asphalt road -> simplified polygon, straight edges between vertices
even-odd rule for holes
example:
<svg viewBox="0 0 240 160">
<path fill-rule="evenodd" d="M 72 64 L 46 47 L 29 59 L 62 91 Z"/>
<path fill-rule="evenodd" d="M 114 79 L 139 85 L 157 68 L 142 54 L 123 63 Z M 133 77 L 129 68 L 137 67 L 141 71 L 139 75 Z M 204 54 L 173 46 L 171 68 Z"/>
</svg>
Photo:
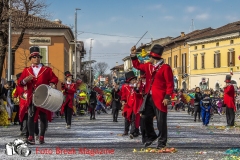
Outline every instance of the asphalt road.
<svg viewBox="0 0 240 160">
<path fill-rule="evenodd" d="M 120 136 L 123 132 L 124 125 L 123 121 L 123 117 L 119 117 L 118 122 L 112 122 L 111 110 L 108 114 L 101 114 L 96 116 L 96 120 L 89 120 L 89 116 L 85 116 L 73 117 L 72 129 L 66 129 L 64 119 L 62 118 L 55 118 L 49 125 L 45 139 L 46 143 L 42 145 L 37 144 L 28 147 L 32 150 L 32 154 L 28 157 L 22 157 L 18 155 L 9 156 L 5 155 L 5 144 L 13 141 L 19 136 L 19 126 L 0 127 L 0 153 L 1 159 L 167 159 L 171 160 L 176 159 L 192 160 L 197 159 L 208 160 L 212 159 L 217 160 L 222 159 L 227 156 L 224 153 L 227 149 L 240 147 L 239 143 L 240 137 L 240 128 L 238 127 L 231 128 L 221 127 L 226 125 L 225 116 L 215 115 L 211 121 L 208 127 L 202 126 L 201 122 L 194 122 L 192 116 L 183 111 L 179 112 L 171 111 L 169 109 L 168 120 L 168 147 L 173 147 L 177 149 L 177 153 L 149 153 L 133 152 L 133 149 L 141 150 L 143 146 L 141 143 L 141 137 L 133 139 L 126 137 Z"/>
</svg>

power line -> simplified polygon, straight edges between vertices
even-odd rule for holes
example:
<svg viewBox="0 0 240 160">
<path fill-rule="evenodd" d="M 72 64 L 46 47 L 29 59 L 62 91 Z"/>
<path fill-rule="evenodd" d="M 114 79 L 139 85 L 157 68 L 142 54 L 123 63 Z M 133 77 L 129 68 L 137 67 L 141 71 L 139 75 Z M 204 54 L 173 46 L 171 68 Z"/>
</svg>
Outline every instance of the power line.
<svg viewBox="0 0 240 160">
<path fill-rule="evenodd" d="M 126 36 L 118 35 L 114 35 L 102 33 L 97 33 L 91 32 L 79 31 L 81 32 L 77 34 L 79 35 L 85 33 L 94 34 L 106 36 L 112 36 L 117 37 L 121 37 L 134 38 L 138 38 L 138 39 L 142 37 L 140 37 Z M 150 38 L 142 38 L 145 39 L 152 39 Z"/>
</svg>

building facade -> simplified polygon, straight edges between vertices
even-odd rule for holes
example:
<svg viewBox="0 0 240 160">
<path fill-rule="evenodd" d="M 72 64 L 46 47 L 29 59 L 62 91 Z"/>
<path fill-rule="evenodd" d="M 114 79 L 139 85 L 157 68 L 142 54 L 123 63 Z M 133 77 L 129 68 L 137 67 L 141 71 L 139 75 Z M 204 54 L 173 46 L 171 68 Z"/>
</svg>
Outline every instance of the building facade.
<svg viewBox="0 0 240 160">
<path fill-rule="evenodd" d="M 168 42 L 163 44 L 165 47 L 162 57 L 164 60 L 164 62 L 170 65 L 173 71 L 174 79 L 174 88 L 177 89 L 184 89 L 184 90 L 188 89 L 189 79 L 189 69 L 190 65 L 189 56 L 189 47 L 185 40 L 187 40 L 192 37 L 203 33 L 208 31 L 212 29 L 210 28 L 205 28 L 207 29 L 197 30 L 186 34 L 183 32 L 181 32 L 180 36 L 177 37 Z"/>
<path fill-rule="evenodd" d="M 218 90 L 226 85 L 224 81 L 227 74 L 232 74 L 232 82 L 235 86 L 239 86 L 240 68 L 240 34 L 240 21 L 237 22 L 231 23 L 203 34 L 195 37 L 191 39 L 187 42 L 190 48 L 189 52 L 190 56 L 190 79 L 189 88 L 194 88 L 198 86 L 203 89 L 207 89 L 211 88 L 215 90 Z"/>
<path fill-rule="evenodd" d="M 40 46 L 40 54 L 44 57 L 41 59 L 41 63 L 52 68 L 54 72 L 61 82 L 65 81 L 64 71 L 71 71 L 73 74 L 73 63 L 75 60 L 74 56 L 75 49 L 74 36 L 71 28 L 67 26 L 62 24 L 60 20 L 56 19 L 55 21 L 51 21 L 43 19 L 38 17 L 33 16 L 29 18 L 31 22 L 32 20 L 32 25 L 37 25 L 32 29 L 27 29 L 24 34 L 23 41 L 15 53 L 14 73 L 15 75 L 19 73 L 26 67 L 30 66 L 29 55 L 29 50 L 30 46 Z M 12 32 L 12 46 L 16 43 L 20 33 L 21 32 L 16 30 Z M 78 52 L 80 59 L 80 55 L 85 53 L 84 47 L 83 43 L 79 43 L 79 44 L 76 48 Z M 6 58 L 2 77 L 7 77 L 7 56 Z"/>
</svg>

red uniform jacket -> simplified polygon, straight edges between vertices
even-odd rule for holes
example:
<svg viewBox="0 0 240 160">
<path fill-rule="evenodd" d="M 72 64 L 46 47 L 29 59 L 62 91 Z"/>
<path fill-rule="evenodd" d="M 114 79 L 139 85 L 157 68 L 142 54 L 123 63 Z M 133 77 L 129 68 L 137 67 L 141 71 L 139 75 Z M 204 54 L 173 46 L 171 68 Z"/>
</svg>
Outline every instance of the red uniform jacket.
<svg viewBox="0 0 240 160">
<path fill-rule="evenodd" d="M 174 88 L 173 75 L 172 70 L 170 66 L 166 64 L 163 64 L 158 70 L 156 74 L 155 73 L 154 81 L 152 85 L 152 98 L 156 107 L 161 111 L 163 112 L 167 112 L 167 106 L 164 106 L 163 102 L 164 98 L 170 99 L 170 95 L 172 94 Z M 150 63 L 141 64 L 138 60 L 137 57 L 132 57 L 133 68 L 134 66 L 135 68 L 145 72 L 146 76 L 146 84 L 145 89 L 146 93 L 149 93 L 150 87 L 154 66 Z"/>
<path fill-rule="evenodd" d="M 16 90 L 13 96 L 15 98 L 19 98 L 19 121 L 22 122 L 25 114 L 27 113 L 27 106 L 28 108 L 27 100 L 22 97 L 24 93 L 24 90 L 22 86 L 17 85 L 16 88 Z"/>
<path fill-rule="evenodd" d="M 129 84 L 124 84 L 123 86 L 122 84 L 121 93 L 121 101 L 125 101 L 125 106 L 124 104 L 122 115 L 127 119 L 130 121 L 131 119 L 131 115 L 133 111 L 133 108 L 135 100 L 135 93 L 132 86 L 131 88 Z"/>
<path fill-rule="evenodd" d="M 27 92 L 27 106 L 31 106 L 30 105 L 32 102 L 33 92 L 39 85 L 44 84 L 48 85 L 51 83 L 57 85 L 58 81 L 58 79 L 54 73 L 53 72 L 51 68 L 46 66 L 42 66 L 36 78 L 35 75 L 34 75 L 32 67 L 26 67 L 23 71 L 18 81 L 18 85 L 22 86 L 22 87 L 26 88 Z M 36 113 L 34 119 L 35 123 L 38 119 L 38 116 L 40 111 L 41 111 L 47 114 L 47 117 L 50 122 L 51 120 L 51 112 L 42 108 L 40 108 L 36 106 Z M 32 75 L 34 78 L 26 84 L 23 83 L 24 78 L 25 78 L 30 75 Z"/>
<path fill-rule="evenodd" d="M 66 82 L 63 88 L 62 86 L 62 90 L 64 90 L 63 95 L 64 93 L 65 98 L 64 103 L 62 105 L 61 110 L 61 114 L 63 114 L 65 107 L 68 106 L 68 107 L 73 109 L 74 93 L 76 92 L 77 88 L 77 87 L 76 83 L 66 84 Z"/>
<path fill-rule="evenodd" d="M 234 94 L 235 94 L 234 86 L 232 85 L 228 85 L 224 90 L 224 104 L 229 108 L 233 108 L 234 110 L 235 111 L 236 111 L 235 100 Z"/>
</svg>

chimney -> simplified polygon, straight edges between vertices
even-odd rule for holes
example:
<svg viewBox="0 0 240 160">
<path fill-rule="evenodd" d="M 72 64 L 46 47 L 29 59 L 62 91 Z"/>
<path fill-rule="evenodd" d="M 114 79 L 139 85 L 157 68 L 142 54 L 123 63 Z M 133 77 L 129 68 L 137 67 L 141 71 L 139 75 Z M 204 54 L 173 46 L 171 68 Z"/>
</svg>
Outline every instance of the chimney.
<svg viewBox="0 0 240 160">
<path fill-rule="evenodd" d="M 181 37 L 184 37 L 185 35 L 185 33 L 183 32 L 181 32 Z"/>
<path fill-rule="evenodd" d="M 55 18 L 54 23 L 58 24 L 62 24 L 62 21 L 60 19 L 56 19 Z"/>
</svg>

